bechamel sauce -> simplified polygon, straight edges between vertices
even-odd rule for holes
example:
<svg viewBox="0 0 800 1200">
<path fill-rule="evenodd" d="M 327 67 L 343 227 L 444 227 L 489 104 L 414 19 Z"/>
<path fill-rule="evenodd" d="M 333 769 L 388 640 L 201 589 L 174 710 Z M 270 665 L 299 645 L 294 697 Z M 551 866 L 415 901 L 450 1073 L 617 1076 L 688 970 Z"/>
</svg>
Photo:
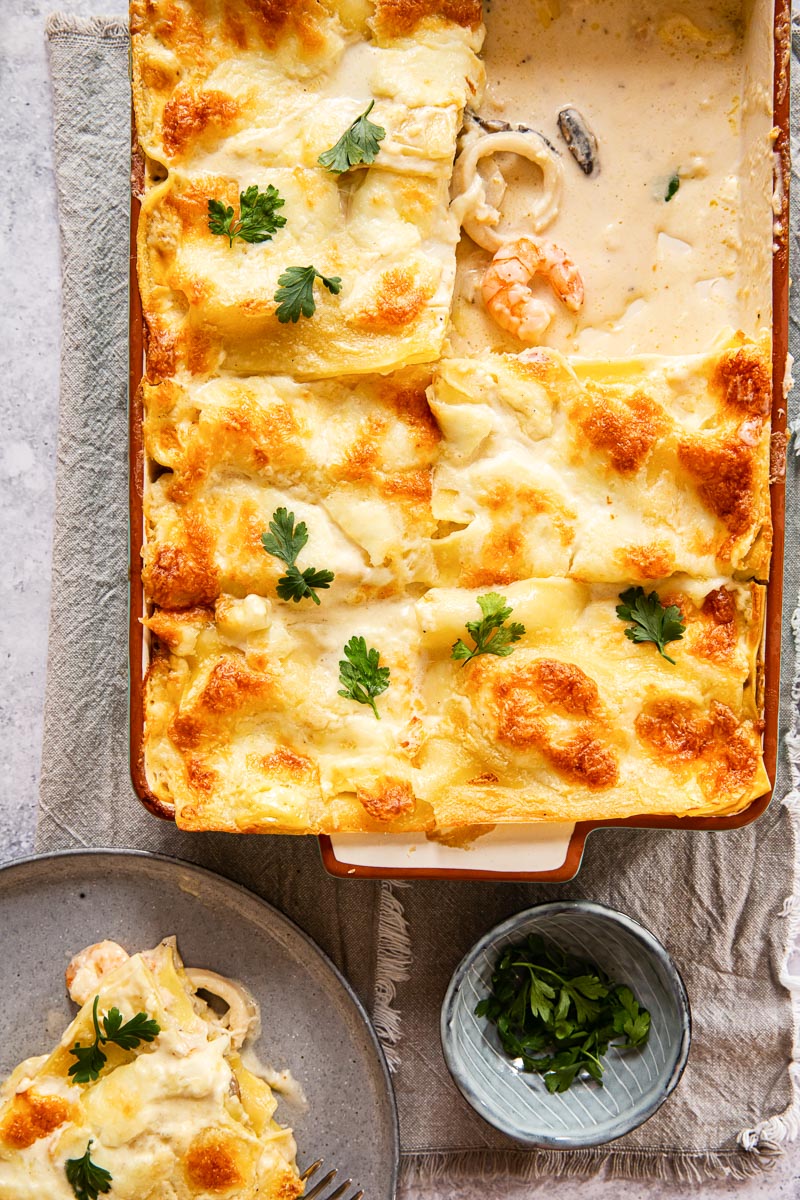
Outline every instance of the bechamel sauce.
<svg viewBox="0 0 800 1200">
<path fill-rule="evenodd" d="M 480 115 L 535 127 L 561 151 L 565 177 L 558 216 L 540 236 L 561 244 L 579 266 L 586 288 L 585 306 L 576 317 L 554 300 L 552 323 L 540 341 L 569 353 L 623 356 L 636 352 L 689 353 L 705 349 L 725 326 L 740 326 L 750 333 L 770 321 L 768 244 L 771 240 L 771 39 L 753 26 L 770 24 L 771 5 L 757 1 L 755 15 L 746 20 L 741 4 L 725 0 L 489 0 L 484 54 L 488 83 Z M 519 351 L 522 343 L 503 332 L 486 316 L 479 285 L 490 256 L 464 236 L 459 249 L 459 272 L 451 342 L 454 353 L 474 352 L 486 347 Z M 580 110 L 599 141 L 600 172 L 589 178 L 581 172 L 558 133 L 557 113 L 568 105 Z M 508 185 L 501 210 L 511 226 L 522 229 L 525 189 L 538 185 L 538 168 L 508 154 L 497 160 Z M 671 201 L 665 202 L 668 181 L 677 172 L 681 185 Z M 551 296 L 546 284 L 536 283 L 537 295 Z"/>
</svg>

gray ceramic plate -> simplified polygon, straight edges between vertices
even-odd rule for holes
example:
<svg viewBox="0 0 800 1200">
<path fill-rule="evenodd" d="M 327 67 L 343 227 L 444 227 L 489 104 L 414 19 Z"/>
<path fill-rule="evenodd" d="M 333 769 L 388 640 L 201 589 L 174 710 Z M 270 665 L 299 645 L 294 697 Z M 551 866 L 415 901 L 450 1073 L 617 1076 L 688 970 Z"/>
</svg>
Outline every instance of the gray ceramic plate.
<svg viewBox="0 0 800 1200">
<path fill-rule="evenodd" d="M 279 1069 L 288 1067 L 306 1091 L 307 1113 L 281 1100 L 277 1116 L 294 1127 L 301 1169 L 319 1157 L 364 1189 L 366 1200 L 390 1200 L 394 1196 L 399 1152 L 396 1110 L 384 1057 L 365 1012 L 349 985 L 312 941 L 279 912 L 243 888 L 196 866 L 142 852 L 97 850 L 72 852 L 23 860 L 0 869 L 0 915 L 3 997 L 0 1009 L 0 1079 L 23 1058 L 48 1051 L 75 1011 L 64 991 L 64 970 L 73 953 L 105 936 L 117 940 L 129 950 L 148 948 L 174 932 L 184 961 L 241 979 L 261 1004 L 264 1030 L 255 1047 L 262 1060 Z"/>
</svg>

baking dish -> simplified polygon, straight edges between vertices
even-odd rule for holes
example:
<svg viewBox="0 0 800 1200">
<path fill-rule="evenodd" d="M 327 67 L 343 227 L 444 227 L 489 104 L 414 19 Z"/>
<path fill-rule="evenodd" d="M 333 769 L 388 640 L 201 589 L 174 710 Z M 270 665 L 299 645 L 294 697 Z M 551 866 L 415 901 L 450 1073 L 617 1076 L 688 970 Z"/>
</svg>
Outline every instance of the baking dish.
<svg viewBox="0 0 800 1200">
<path fill-rule="evenodd" d="M 711 829 L 734 828 L 757 818 L 769 802 L 769 791 L 733 817 L 682 819 L 640 816 L 621 821 L 581 822 L 571 830 L 567 825 L 508 827 L 478 840 L 470 851 L 395 835 L 344 835 L 321 839 L 324 862 L 333 873 L 347 876 L 374 875 L 394 877 L 436 875 L 473 877 L 566 879 L 577 871 L 586 837 L 592 829 L 607 825 L 626 824 L 644 827 Z M 786 370 L 788 298 L 787 192 L 783 181 L 788 181 L 788 94 L 789 12 L 787 4 L 779 0 L 775 8 L 773 107 L 776 136 L 777 213 L 772 285 L 773 369 L 773 399 L 772 422 L 775 471 L 770 490 L 774 543 L 759 682 L 764 696 L 764 755 L 769 778 L 774 783 L 778 738 L 777 721 L 779 692 L 784 484 L 779 462 L 786 447 L 784 385 Z M 149 640 L 140 623 L 145 603 L 141 585 L 142 501 L 147 468 L 142 443 L 142 411 L 137 389 L 142 375 L 143 331 L 133 251 L 139 204 L 134 196 L 132 211 L 130 408 L 131 522 L 131 766 L 135 789 L 144 804 L 159 816 L 172 817 L 168 809 L 152 795 L 146 781 L 143 757 L 143 680 L 147 667 Z"/>
</svg>

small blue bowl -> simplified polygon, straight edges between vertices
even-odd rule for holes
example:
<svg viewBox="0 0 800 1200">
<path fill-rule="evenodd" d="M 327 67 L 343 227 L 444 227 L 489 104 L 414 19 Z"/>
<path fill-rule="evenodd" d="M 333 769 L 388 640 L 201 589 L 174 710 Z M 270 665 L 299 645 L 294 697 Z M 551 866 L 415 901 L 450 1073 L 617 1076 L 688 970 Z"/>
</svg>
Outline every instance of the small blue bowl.
<svg viewBox="0 0 800 1200">
<path fill-rule="evenodd" d="M 664 946 L 649 932 L 626 915 L 596 903 L 579 901 L 546 903 L 516 914 L 487 933 L 461 961 L 450 982 L 441 1012 L 441 1039 L 446 1063 L 463 1096 L 486 1121 L 517 1141 L 543 1148 L 572 1149 L 599 1145 L 620 1137 L 644 1123 L 657 1111 L 679 1082 L 688 1058 L 691 1034 L 690 1008 L 684 982 Z M 649 1042 L 641 1049 L 622 1051 L 611 1048 L 604 1059 L 604 1086 L 580 1076 L 565 1093 L 549 1094 L 540 1074 L 520 1071 L 503 1051 L 494 1025 L 474 1012 L 477 1002 L 489 993 L 492 973 L 500 951 L 506 946 L 524 940 L 529 933 L 538 933 L 567 952 L 598 964 L 615 982 L 629 985 L 642 1006 L 652 1013 Z"/>
</svg>

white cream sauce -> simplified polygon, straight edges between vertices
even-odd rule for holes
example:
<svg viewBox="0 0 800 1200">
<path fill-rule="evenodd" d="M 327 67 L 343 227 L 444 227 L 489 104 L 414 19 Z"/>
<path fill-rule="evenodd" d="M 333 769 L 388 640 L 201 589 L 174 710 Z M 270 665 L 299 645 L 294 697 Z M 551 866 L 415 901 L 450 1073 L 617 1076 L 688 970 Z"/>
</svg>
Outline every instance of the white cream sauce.
<svg viewBox="0 0 800 1200">
<path fill-rule="evenodd" d="M 563 185 L 557 216 L 540 236 L 560 244 L 579 267 L 587 292 L 582 310 L 573 316 L 540 278 L 533 287 L 552 309 L 552 321 L 540 341 L 569 353 L 626 356 L 636 352 L 689 353 L 708 348 L 723 326 L 740 326 L 750 333 L 770 321 L 768 242 L 772 234 L 770 144 L 771 112 L 769 39 L 746 32 L 749 25 L 770 21 L 771 6 L 759 3 L 747 21 L 737 0 L 490 0 L 486 12 L 485 61 L 488 85 L 479 114 L 486 119 L 525 124 L 541 132 L 562 155 Z M 451 342 L 455 353 L 472 353 L 487 346 L 518 351 L 522 344 L 487 317 L 479 286 L 490 255 L 462 236 Z M 500 207 L 509 228 L 523 229 L 526 199 L 542 180 L 538 167 L 511 154 L 482 160 L 481 173 L 488 179 L 499 165 L 507 186 Z M 584 176 L 558 132 L 557 115 L 565 106 L 578 109 L 596 135 L 600 170 Z M 680 187 L 668 202 L 666 198 L 670 178 L 677 174 Z M 743 264 L 755 267 L 743 284 Z"/>
</svg>

